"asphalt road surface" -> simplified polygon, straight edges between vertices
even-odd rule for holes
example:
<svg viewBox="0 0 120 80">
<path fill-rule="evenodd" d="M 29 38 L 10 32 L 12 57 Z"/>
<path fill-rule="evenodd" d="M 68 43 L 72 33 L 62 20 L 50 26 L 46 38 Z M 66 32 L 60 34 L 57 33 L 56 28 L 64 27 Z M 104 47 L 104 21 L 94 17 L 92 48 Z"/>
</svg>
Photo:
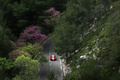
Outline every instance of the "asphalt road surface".
<svg viewBox="0 0 120 80">
<path fill-rule="evenodd" d="M 44 55 L 49 61 L 48 62 L 40 63 L 40 66 L 38 70 L 38 80 L 48 80 L 47 77 L 50 71 L 54 72 L 54 73 L 58 80 L 62 80 L 63 73 L 62 70 L 62 64 L 60 58 L 61 57 L 57 55 L 54 51 L 54 46 L 50 38 L 44 43 L 43 48 L 45 54 Z M 58 60 L 55 61 L 50 61 L 49 56 L 52 55 L 56 55 L 56 59 Z"/>
</svg>

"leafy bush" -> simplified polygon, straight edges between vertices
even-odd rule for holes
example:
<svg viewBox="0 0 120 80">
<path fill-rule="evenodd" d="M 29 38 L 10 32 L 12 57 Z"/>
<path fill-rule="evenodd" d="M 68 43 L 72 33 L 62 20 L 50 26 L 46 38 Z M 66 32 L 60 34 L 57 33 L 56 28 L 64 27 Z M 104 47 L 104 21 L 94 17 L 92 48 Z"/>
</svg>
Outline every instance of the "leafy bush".
<svg viewBox="0 0 120 80">
<path fill-rule="evenodd" d="M 26 46 L 20 47 L 18 49 L 24 52 L 27 52 L 31 54 L 33 58 L 37 57 L 38 55 L 42 55 L 43 53 L 43 47 L 38 44 L 39 43 L 31 44 L 30 43 Z"/>
<path fill-rule="evenodd" d="M 13 80 L 21 80 L 21 77 L 18 75 L 17 75 L 13 78 L 11 79 Z"/>
<path fill-rule="evenodd" d="M 29 53 L 18 50 L 13 50 L 13 51 L 9 53 L 9 58 L 13 61 L 19 56 L 23 55 L 27 57 L 31 57 L 31 55 Z"/>
</svg>

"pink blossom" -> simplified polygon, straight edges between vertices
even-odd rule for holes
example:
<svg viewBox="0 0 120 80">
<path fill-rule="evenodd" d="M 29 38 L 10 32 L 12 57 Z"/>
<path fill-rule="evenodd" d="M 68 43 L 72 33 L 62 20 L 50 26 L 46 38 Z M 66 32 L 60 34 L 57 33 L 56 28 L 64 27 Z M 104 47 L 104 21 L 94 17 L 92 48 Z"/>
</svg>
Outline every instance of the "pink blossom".
<svg viewBox="0 0 120 80">
<path fill-rule="evenodd" d="M 46 38 L 45 34 L 44 37 L 41 33 L 39 28 L 35 26 L 29 26 L 31 27 L 27 27 L 24 31 L 24 33 L 21 33 L 20 38 L 20 39 L 24 39 L 26 41 L 34 43 L 37 39 L 41 39 Z"/>
<path fill-rule="evenodd" d="M 55 10 L 55 8 L 53 7 L 49 9 L 48 8 L 47 12 L 54 12 Z"/>
<path fill-rule="evenodd" d="M 59 16 L 60 15 L 60 12 L 56 10 L 55 10 L 55 8 L 53 7 L 47 10 L 46 10 L 47 13 L 52 13 L 52 15 L 50 16 L 50 19 L 46 19 L 44 20 L 46 24 L 48 24 L 51 25 L 52 24 L 53 25 L 55 23 L 55 21 Z M 52 16 L 52 17 L 51 17 Z"/>
</svg>

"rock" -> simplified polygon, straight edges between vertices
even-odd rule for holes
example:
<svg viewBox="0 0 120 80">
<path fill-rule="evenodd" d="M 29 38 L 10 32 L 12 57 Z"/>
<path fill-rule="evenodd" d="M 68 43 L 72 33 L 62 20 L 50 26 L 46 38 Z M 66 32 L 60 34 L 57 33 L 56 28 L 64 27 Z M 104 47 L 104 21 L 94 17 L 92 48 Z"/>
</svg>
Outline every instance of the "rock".
<svg viewBox="0 0 120 80">
<path fill-rule="evenodd" d="M 77 67 L 77 70 L 80 66 L 81 65 L 77 65 L 76 69 Z"/>
<path fill-rule="evenodd" d="M 80 56 L 80 60 L 86 60 L 87 59 L 87 55 L 82 55 L 84 56 Z"/>
<path fill-rule="evenodd" d="M 96 20 L 97 20 L 97 18 L 93 19 Z"/>
<path fill-rule="evenodd" d="M 91 50 L 90 52 L 87 54 L 91 54 Z"/>
<path fill-rule="evenodd" d="M 78 52 L 78 50 L 75 50 L 75 52 Z"/>
<path fill-rule="evenodd" d="M 94 29 L 91 30 L 95 32 L 96 30 L 98 30 L 94 28 Z"/>
<path fill-rule="evenodd" d="M 113 6 L 110 6 L 110 9 L 113 9 Z"/>
<path fill-rule="evenodd" d="M 97 58 L 95 54 L 93 54 L 93 58 L 96 59 Z"/>
</svg>

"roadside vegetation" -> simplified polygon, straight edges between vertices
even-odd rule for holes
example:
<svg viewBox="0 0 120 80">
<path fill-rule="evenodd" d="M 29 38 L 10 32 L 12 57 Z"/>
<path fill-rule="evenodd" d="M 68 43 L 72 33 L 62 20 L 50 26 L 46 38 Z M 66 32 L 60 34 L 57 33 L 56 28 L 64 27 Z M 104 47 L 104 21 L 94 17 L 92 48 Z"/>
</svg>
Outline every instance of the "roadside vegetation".
<svg viewBox="0 0 120 80">
<path fill-rule="evenodd" d="M 0 80 L 37 80 L 38 71 L 38 67 L 39 67 L 41 62 L 47 62 L 48 60 L 44 55 L 42 44 L 49 38 L 52 33 L 53 33 L 56 22 L 55 22 L 58 17 L 59 17 L 60 13 L 61 11 L 62 13 L 65 9 L 65 5 L 67 1 L 68 0 L 60 1 L 59 3 L 59 0 L 32 0 L 28 1 L 24 0 L 12 0 L 14 1 L 9 0 L 3 1 L 5 0 L 0 0 Z"/>
<path fill-rule="evenodd" d="M 38 68 L 41 62 L 45 62 L 49 61 L 42 55 L 44 54 L 42 45 L 47 38 L 51 37 L 53 42 L 55 46 L 55 52 L 64 58 L 71 69 L 70 73 L 63 77 L 63 80 L 119 80 L 120 70 L 120 48 L 119 50 L 120 42 L 120 4 L 120 0 L 28 0 L 30 1 L 24 0 L 0 0 L 0 57 L 0 80 L 37 80 Z M 53 79 L 57 80 L 53 72 L 49 72 L 51 73 L 47 76 L 49 80 Z"/>
</svg>

